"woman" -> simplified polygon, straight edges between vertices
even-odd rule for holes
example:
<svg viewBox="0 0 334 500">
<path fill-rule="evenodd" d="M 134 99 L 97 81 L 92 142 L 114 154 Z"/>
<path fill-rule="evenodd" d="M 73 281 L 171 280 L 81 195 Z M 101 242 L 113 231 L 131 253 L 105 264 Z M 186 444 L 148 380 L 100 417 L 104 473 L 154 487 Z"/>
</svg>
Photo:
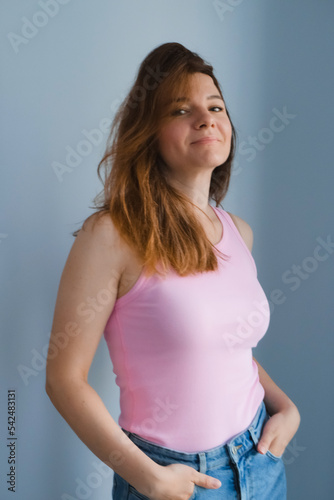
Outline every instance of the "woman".
<svg viewBox="0 0 334 500">
<path fill-rule="evenodd" d="M 257 279 L 256 266 L 251 254 L 252 230 L 246 222 L 218 207 L 227 192 L 235 149 L 236 134 L 219 85 L 211 66 L 196 54 L 177 43 L 168 43 L 154 49 L 141 64 L 136 81 L 119 110 L 112 125 L 107 151 L 98 168 L 105 167 L 104 187 L 97 213 L 88 218 L 77 235 L 61 277 L 55 310 L 48 357 L 46 390 L 53 404 L 89 449 L 114 471 L 113 499 L 175 500 L 215 498 L 228 499 L 286 499 L 286 478 L 282 454 L 299 427 L 300 415 L 295 405 L 252 357 L 252 349 L 264 335 L 269 325 L 269 304 Z M 98 395 L 88 383 L 88 372 L 103 333 L 106 339 L 121 395 L 119 426 L 112 418 Z M 56 352 L 53 347 L 62 338 L 64 347 Z M 216 209 L 209 204 L 209 199 L 216 201 Z"/>
</svg>

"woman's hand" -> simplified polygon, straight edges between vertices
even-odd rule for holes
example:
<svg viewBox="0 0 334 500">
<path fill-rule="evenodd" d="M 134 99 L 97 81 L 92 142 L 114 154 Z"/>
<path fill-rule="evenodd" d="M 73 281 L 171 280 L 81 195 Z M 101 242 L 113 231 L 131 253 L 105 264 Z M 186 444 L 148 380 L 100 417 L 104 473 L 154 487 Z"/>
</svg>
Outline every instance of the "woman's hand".
<svg viewBox="0 0 334 500">
<path fill-rule="evenodd" d="M 187 500 L 192 496 L 195 486 L 195 484 L 204 488 L 218 489 L 222 483 L 218 480 L 212 477 L 197 471 L 192 467 L 182 464 L 174 463 L 166 466 L 161 466 L 159 477 L 154 485 L 151 492 L 148 497 L 152 500 Z"/>
<path fill-rule="evenodd" d="M 261 437 L 257 445 L 257 450 L 264 455 L 268 450 L 276 456 L 281 456 L 284 452 L 286 447 L 296 433 L 300 424 L 300 415 L 296 405 L 291 405 L 271 416 L 265 424 L 263 428 Z"/>
</svg>

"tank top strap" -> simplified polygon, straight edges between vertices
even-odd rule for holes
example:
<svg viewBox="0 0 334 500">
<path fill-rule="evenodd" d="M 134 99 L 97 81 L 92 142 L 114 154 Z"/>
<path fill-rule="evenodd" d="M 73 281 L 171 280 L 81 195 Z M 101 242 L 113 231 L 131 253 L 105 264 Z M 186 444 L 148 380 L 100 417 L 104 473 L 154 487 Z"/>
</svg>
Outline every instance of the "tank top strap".
<svg viewBox="0 0 334 500">
<path fill-rule="evenodd" d="M 252 254 L 246 244 L 244 240 L 234 222 L 230 214 L 221 207 L 213 207 L 221 217 L 221 220 L 223 224 L 224 228 L 228 228 L 227 231 L 230 230 L 244 249 L 251 261 L 253 267 L 257 277 L 257 267 L 254 259 Z M 224 242 L 224 234 L 221 241 Z M 225 226 L 224 224 L 225 221 Z"/>
</svg>

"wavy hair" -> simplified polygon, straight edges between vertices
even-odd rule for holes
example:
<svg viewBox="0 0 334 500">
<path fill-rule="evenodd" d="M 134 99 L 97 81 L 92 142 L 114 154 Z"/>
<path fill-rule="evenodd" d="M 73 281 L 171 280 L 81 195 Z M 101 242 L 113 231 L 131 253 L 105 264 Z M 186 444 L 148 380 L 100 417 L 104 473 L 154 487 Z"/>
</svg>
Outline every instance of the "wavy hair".
<svg viewBox="0 0 334 500">
<path fill-rule="evenodd" d="M 181 276 L 202 272 L 215 271 L 218 267 L 216 252 L 223 258 L 223 254 L 209 241 L 203 227 L 194 214 L 191 200 L 182 192 L 169 184 L 166 179 L 166 166 L 159 153 L 157 137 L 161 126 L 170 114 L 171 103 L 179 96 L 181 91 L 186 93 L 189 83 L 189 75 L 199 72 L 210 76 L 222 97 L 222 91 L 211 66 L 198 55 L 178 43 L 165 43 L 152 50 L 140 65 L 136 79 L 131 89 L 119 108 L 112 123 L 105 153 L 97 168 L 98 176 L 104 186 L 103 190 L 94 198 L 93 203 L 99 215 L 108 213 L 124 241 L 133 248 L 144 262 L 145 274 L 149 276 L 155 273 L 165 274 L 170 266 Z M 219 206 L 228 190 L 236 144 L 236 132 L 225 105 L 227 115 L 231 123 L 232 131 L 230 151 L 227 161 L 213 169 L 208 196 Z M 104 179 L 100 176 L 103 168 Z M 77 236 L 79 229 L 72 235 Z"/>
</svg>

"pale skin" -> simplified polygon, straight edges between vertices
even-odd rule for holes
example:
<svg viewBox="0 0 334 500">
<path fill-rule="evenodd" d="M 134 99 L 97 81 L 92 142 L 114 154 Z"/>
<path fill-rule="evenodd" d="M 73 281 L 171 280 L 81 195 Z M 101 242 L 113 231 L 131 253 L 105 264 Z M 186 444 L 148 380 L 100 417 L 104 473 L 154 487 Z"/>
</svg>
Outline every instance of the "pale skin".
<svg viewBox="0 0 334 500">
<path fill-rule="evenodd" d="M 107 321 L 113 309 L 116 299 L 126 294 L 133 286 L 139 277 L 143 264 L 134 250 L 130 248 L 119 235 L 110 218 L 104 215 L 94 228 L 92 223 L 95 216 L 90 216 L 85 229 L 80 231 L 69 253 L 60 281 L 51 331 L 50 345 L 57 340 L 58 332 L 66 332 L 70 323 L 76 325 L 75 334 L 67 334 L 67 345 L 48 358 L 46 373 L 46 391 L 53 404 L 74 431 L 93 453 L 140 492 L 152 500 L 188 500 L 193 492 L 194 484 L 206 488 L 216 488 L 213 478 L 182 464 L 174 464 L 163 467 L 154 462 L 127 437 L 112 417 L 97 393 L 88 383 L 88 374 Z M 178 112 L 161 132 L 159 140 L 161 154 L 169 168 L 169 181 L 188 195 L 195 205 L 207 214 L 209 219 L 198 210 L 196 214 L 201 222 L 209 240 L 215 245 L 222 237 L 222 226 L 208 202 L 210 180 L 213 169 L 225 161 L 229 153 L 231 129 L 222 100 L 216 97 L 219 93 L 210 77 L 200 74 L 194 74 L 188 101 L 182 101 Z M 276 385 L 262 367 L 258 364 L 260 381 L 265 391 L 265 404 L 271 417 L 264 428 L 260 442 L 275 455 L 281 455 L 299 427 L 300 416 L 297 408 L 287 395 Z M 89 319 L 81 314 L 79 306 L 98 296 L 102 289 L 109 289 L 110 297 L 109 303 L 96 309 L 96 314 Z M 251 252 L 253 243 L 253 233 L 249 224 L 236 215 L 230 215 Z M 216 136 L 214 140 L 193 143 L 206 135 Z"/>
</svg>

